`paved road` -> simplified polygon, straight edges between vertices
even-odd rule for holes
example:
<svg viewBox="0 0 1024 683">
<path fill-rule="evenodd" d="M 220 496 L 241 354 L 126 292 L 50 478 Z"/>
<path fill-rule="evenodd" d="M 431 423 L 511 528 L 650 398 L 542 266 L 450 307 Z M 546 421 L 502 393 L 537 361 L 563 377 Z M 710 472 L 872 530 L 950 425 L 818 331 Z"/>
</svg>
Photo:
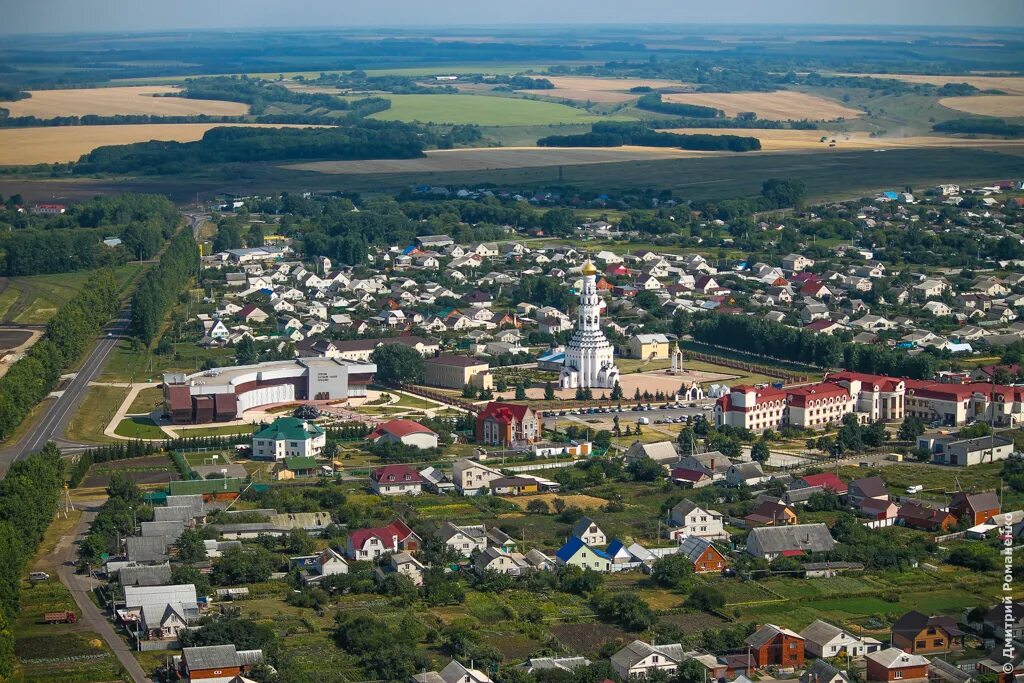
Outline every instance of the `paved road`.
<svg viewBox="0 0 1024 683">
<path fill-rule="evenodd" d="M 77 374 L 65 387 L 62 394 L 55 399 L 47 399 L 43 402 L 41 412 L 35 423 L 19 442 L 0 449 L 0 479 L 4 476 L 10 465 L 34 452 L 38 451 L 50 440 L 55 441 L 63 453 L 68 454 L 86 449 L 90 445 L 69 441 L 63 437 L 69 420 L 74 416 L 83 399 L 89 385 L 102 371 L 110 354 L 116 346 L 120 338 L 126 334 L 130 318 L 130 308 L 124 308 L 117 317 L 103 328 L 102 335 L 82 363 Z M 192 232 L 197 239 L 203 223 L 209 217 L 202 214 L 185 214 Z"/>
<path fill-rule="evenodd" d="M 84 511 L 82 517 L 70 533 L 73 537 L 71 542 L 62 544 L 61 552 L 57 559 L 60 564 L 57 571 L 59 578 L 69 589 L 82 615 L 82 622 L 102 637 L 135 683 L 149 683 L 150 679 L 134 657 L 133 651 L 114 629 L 111 623 L 90 598 L 90 591 L 101 582 L 89 576 L 76 574 L 74 564 L 78 547 L 88 530 L 88 526 L 96 516 L 96 509 Z"/>
<path fill-rule="evenodd" d="M 62 439 L 67 424 L 81 403 L 89 385 L 101 372 L 109 356 L 126 330 L 129 322 L 129 311 L 125 309 L 105 327 L 99 340 L 83 361 L 76 375 L 65 387 L 59 397 L 44 401 L 41 411 L 34 424 L 19 442 L 0 451 L 0 468 L 5 472 L 10 465 L 34 452 L 39 451 L 49 440 L 56 440 L 65 452 L 85 448 L 85 444 L 76 444 Z"/>
</svg>

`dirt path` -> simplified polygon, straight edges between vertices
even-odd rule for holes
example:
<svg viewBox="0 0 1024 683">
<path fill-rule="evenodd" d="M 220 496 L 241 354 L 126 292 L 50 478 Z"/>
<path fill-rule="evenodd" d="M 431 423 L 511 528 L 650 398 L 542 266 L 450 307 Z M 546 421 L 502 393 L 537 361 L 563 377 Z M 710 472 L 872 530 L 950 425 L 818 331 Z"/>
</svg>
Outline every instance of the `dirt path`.
<svg viewBox="0 0 1024 683">
<path fill-rule="evenodd" d="M 74 560 L 77 549 L 97 513 L 95 507 L 84 511 L 76 526 L 56 544 L 54 551 L 58 565 L 57 571 L 61 581 L 67 586 L 82 614 L 82 622 L 91 630 L 101 635 L 135 683 L 149 683 L 150 679 L 134 657 L 133 652 L 125 642 L 116 632 L 110 622 L 90 598 L 90 593 L 100 582 L 90 576 L 75 574 Z"/>
</svg>

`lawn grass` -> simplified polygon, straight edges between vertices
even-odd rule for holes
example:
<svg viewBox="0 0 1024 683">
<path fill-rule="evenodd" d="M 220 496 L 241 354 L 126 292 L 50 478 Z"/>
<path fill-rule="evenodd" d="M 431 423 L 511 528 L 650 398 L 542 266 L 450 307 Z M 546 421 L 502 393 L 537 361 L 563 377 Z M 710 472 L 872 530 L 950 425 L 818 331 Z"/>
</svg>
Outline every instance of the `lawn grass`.
<svg viewBox="0 0 1024 683">
<path fill-rule="evenodd" d="M 151 418 L 142 416 L 131 416 L 124 419 L 119 423 L 115 430 L 117 435 L 134 439 L 155 439 L 162 440 L 167 438 L 167 435 Z"/>
<path fill-rule="evenodd" d="M 416 121 L 462 125 L 473 124 L 484 126 L 525 126 L 571 124 L 584 124 L 610 120 L 631 120 L 627 117 L 596 116 L 584 110 L 553 102 L 517 98 L 480 95 L 433 94 L 417 95 L 385 95 L 392 103 L 391 109 L 371 115 L 374 119 L 412 122 Z"/>
<path fill-rule="evenodd" d="M 137 393 L 130 406 L 128 412 L 132 414 L 148 414 L 163 406 L 163 393 L 161 387 L 150 387 L 141 390 Z"/>
<path fill-rule="evenodd" d="M 231 425 L 216 427 L 205 427 L 182 429 L 176 429 L 177 433 L 182 437 L 219 436 L 231 436 L 241 434 L 252 434 L 255 430 L 256 426 L 251 424 L 243 425 Z"/>
<path fill-rule="evenodd" d="M 104 435 L 103 431 L 113 418 L 116 412 L 127 396 L 129 390 L 125 387 L 99 386 L 91 386 L 87 389 L 85 397 L 75 414 L 68 423 L 66 430 L 67 439 L 89 443 L 108 443 L 114 440 Z"/>
<path fill-rule="evenodd" d="M 67 273 L 13 277 L 8 280 L 8 285 L 0 295 L 0 323 L 45 324 L 53 317 L 58 309 L 73 297 L 93 275 L 93 271 L 78 271 Z M 134 277 L 142 266 L 134 262 L 115 268 L 115 275 L 122 284 Z"/>
<path fill-rule="evenodd" d="M 234 365 L 234 351 L 229 348 L 202 348 L 193 343 L 180 343 L 171 345 L 174 350 L 170 355 L 158 355 L 144 348 L 136 348 L 130 340 L 122 339 L 116 345 L 109 357 L 106 366 L 98 379 L 105 382 L 150 381 L 158 381 L 162 373 L 171 371 L 196 372 L 208 360 L 216 361 L 220 365 Z"/>
</svg>

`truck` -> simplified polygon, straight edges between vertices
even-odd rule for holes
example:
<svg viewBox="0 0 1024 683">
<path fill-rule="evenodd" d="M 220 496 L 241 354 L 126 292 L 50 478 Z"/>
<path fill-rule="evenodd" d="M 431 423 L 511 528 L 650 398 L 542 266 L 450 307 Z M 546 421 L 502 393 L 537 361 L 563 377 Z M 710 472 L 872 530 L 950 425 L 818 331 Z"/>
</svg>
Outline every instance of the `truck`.
<svg viewBox="0 0 1024 683">
<path fill-rule="evenodd" d="M 73 624 L 77 622 L 77 612 L 65 610 L 66 611 L 57 611 L 44 613 L 43 619 L 46 624 L 55 624 L 60 623 Z"/>
<path fill-rule="evenodd" d="M 912 485 L 906 488 L 906 494 L 916 494 L 922 492 L 924 487 L 921 485 Z"/>
</svg>

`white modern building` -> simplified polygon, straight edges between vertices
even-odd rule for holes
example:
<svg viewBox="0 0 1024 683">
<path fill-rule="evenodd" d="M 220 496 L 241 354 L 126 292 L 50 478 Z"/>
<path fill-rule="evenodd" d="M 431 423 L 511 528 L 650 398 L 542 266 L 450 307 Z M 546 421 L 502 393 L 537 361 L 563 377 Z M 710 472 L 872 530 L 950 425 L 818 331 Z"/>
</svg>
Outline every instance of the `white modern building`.
<svg viewBox="0 0 1024 683">
<path fill-rule="evenodd" d="M 577 314 L 577 326 L 566 348 L 564 366 L 561 373 L 560 383 L 563 388 L 613 388 L 619 378 L 619 371 L 614 362 L 612 346 L 600 328 L 600 306 L 601 302 L 596 285 L 597 268 L 588 260 L 582 268 L 583 282 Z"/>
</svg>

